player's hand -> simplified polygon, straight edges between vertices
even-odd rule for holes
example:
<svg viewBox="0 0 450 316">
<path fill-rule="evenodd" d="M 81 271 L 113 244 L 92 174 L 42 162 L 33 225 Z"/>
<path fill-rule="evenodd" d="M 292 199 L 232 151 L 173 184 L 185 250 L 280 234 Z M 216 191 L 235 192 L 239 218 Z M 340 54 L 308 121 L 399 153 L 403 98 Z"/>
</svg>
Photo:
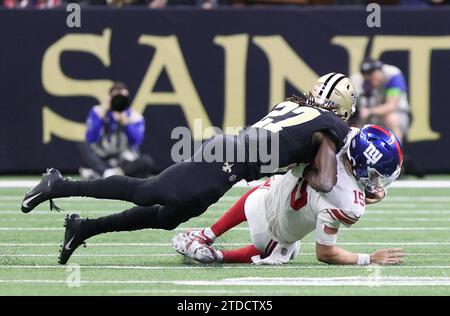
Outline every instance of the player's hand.
<svg viewBox="0 0 450 316">
<path fill-rule="evenodd" d="M 375 252 L 370 255 L 371 263 L 376 263 L 382 265 L 393 265 L 402 263 L 406 254 L 404 253 L 403 249 L 399 248 L 391 248 L 387 249 L 384 249 L 375 251 Z"/>
<path fill-rule="evenodd" d="M 384 190 L 381 191 L 372 193 L 367 191 L 365 193 L 365 204 L 373 204 L 378 202 L 385 198 L 386 194 Z"/>
<path fill-rule="evenodd" d="M 281 265 L 285 262 L 272 258 L 269 257 L 262 259 L 255 258 L 256 256 L 252 258 L 252 264 L 257 265 Z"/>
</svg>

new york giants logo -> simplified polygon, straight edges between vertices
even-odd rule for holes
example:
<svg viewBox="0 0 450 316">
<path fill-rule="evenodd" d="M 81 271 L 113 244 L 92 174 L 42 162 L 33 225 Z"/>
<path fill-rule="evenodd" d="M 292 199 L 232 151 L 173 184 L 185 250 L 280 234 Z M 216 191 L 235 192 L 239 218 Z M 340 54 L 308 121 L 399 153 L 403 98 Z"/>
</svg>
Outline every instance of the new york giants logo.
<svg viewBox="0 0 450 316">
<path fill-rule="evenodd" d="M 371 143 L 363 153 L 364 155 L 367 159 L 367 163 L 372 165 L 378 162 L 383 156 L 383 154 Z"/>
</svg>

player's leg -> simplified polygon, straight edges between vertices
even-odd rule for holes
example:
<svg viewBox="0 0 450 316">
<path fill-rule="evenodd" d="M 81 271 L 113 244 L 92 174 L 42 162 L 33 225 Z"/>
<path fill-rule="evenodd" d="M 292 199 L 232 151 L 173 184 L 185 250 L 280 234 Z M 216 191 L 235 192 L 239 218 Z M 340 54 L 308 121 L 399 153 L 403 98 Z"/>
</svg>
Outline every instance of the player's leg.
<svg viewBox="0 0 450 316">
<path fill-rule="evenodd" d="M 272 239 L 271 235 L 268 231 L 268 222 L 266 217 L 265 200 L 265 195 L 268 191 L 264 189 L 259 189 L 250 194 L 247 198 L 244 206 L 246 218 L 249 226 L 252 244 L 243 248 L 228 250 L 219 250 L 206 243 L 202 243 L 197 239 L 193 240 L 191 244 L 187 247 L 186 256 L 199 262 L 206 263 L 214 262 L 223 263 L 250 263 L 254 261 L 251 257 L 259 256 L 256 261 L 271 255 L 278 244 L 276 240 Z M 291 258 L 292 259 L 298 255 L 300 248 L 300 243 L 296 242 Z"/>
<path fill-rule="evenodd" d="M 261 256 L 264 254 L 254 245 L 252 244 L 245 247 L 237 249 L 227 250 L 220 250 L 220 255 L 222 258 L 221 262 L 226 263 L 250 263 L 252 262 L 251 258 L 255 256 Z"/>
<path fill-rule="evenodd" d="M 183 202 L 195 193 L 191 186 L 194 176 L 201 182 L 206 175 L 202 170 L 206 168 L 203 163 L 198 163 L 180 162 L 169 167 L 156 177 L 148 179 L 140 179 L 124 176 L 114 176 L 103 179 L 90 180 L 86 181 L 74 181 L 64 179 L 53 184 L 50 193 L 50 198 L 56 198 L 78 196 L 91 197 L 101 199 L 111 199 L 128 201 L 141 206 L 150 206 L 156 204 L 179 204 Z M 180 184 L 180 179 L 184 180 Z"/>
<path fill-rule="evenodd" d="M 265 210 L 265 194 L 269 191 L 262 189 L 252 189 L 239 200 L 225 215 L 222 218 L 226 220 L 218 225 L 213 225 L 218 233 L 222 233 L 228 230 L 230 225 L 237 225 L 239 220 L 247 220 L 250 230 L 251 237 L 253 244 L 242 248 L 229 250 L 219 250 L 211 246 L 199 238 L 187 239 L 188 241 L 183 252 L 179 250 L 176 246 L 174 237 L 174 247 L 177 251 L 190 258 L 202 263 L 216 262 L 231 263 L 250 263 L 253 256 L 263 256 L 267 253 L 270 253 L 276 245 L 267 232 L 267 222 Z"/>
<path fill-rule="evenodd" d="M 237 249 L 223 250 L 219 250 L 211 246 L 194 242 L 187 257 L 188 257 L 198 262 L 203 263 L 251 263 L 254 256 L 261 256 L 263 253 L 259 250 L 253 244 Z"/>
<path fill-rule="evenodd" d="M 172 240 L 172 244 L 175 250 L 181 254 L 186 255 L 190 246 L 195 241 L 201 244 L 211 245 L 215 240 L 217 238 L 232 228 L 247 220 L 245 213 L 245 203 L 249 195 L 257 189 L 257 186 L 249 190 L 234 203 L 213 225 L 202 230 L 185 232 L 177 234 Z"/>
<path fill-rule="evenodd" d="M 255 256 L 264 256 L 266 251 L 271 251 L 271 246 L 272 244 L 276 245 L 268 234 L 267 231 L 267 222 L 265 208 L 265 195 L 268 191 L 264 189 L 255 190 L 250 193 L 245 200 L 243 209 L 249 226 L 251 238 L 253 243 L 252 244 L 242 248 L 229 250 L 218 250 L 218 257 L 221 258 L 221 262 L 228 263 L 252 263 L 251 257 Z"/>
<path fill-rule="evenodd" d="M 171 230 L 177 227 L 181 223 L 185 222 L 202 211 L 197 209 L 187 210 L 181 210 L 176 207 L 156 205 L 149 207 L 134 207 L 119 213 L 109 215 L 94 219 L 83 219 L 77 214 L 73 214 L 67 215 L 65 222 L 65 233 L 59 260 L 60 264 L 65 264 L 77 247 L 84 243 L 87 239 L 100 234 L 112 232 L 131 231 L 146 229 L 160 229 Z"/>
<path fill-rule="evenodd" d="M 245 204 L 248 197 L 259 187 L 255 187 L 250 189 L 233 204 L 231 208 L 224 213 L 209 229 L 205 229 L 205 235 L 213 241 L 218 237 L 219 237 L 232 228 L 238 225 L 247 220 L 245 212 Z"/>
<path fill-rule="evenodd" d="M 43 176 L 42 181 L 25 195 L 22 205 L 22 211 L 28 213 L 41 203 L 54 198 L 77 196 L 93 197 L 103 199 L 114 199 L 132 202 L 138 205 L 149 206 L 156 204 L 167 204 L 176 201 L 175 195 L 178 199 L 182 199 L 184 195 L 184 191 L 177 195 L 177 190 L 172 188 L 179 187 L 174 185 L 175 181 L 179 179 L 176 174 L 186 175 L 193 171 L 195 164 L 181 163 L 171 166 L 158 176 L 150 179 L 139 179 L 123 176 L 114 176 L 103 179 L 80 181 L 73 181 L 69 179 L 63 179 L 59 171 L 53 168 L 48 170 Z"/>
<path fill-rule="evenodd" d="M 43 202 L 54 198 L 74 196 L 83 196 L 104 199 L 114 199 L 132 202 L 140 206 L 151 206 L 156 204 L 180 206 L 197 204 L 201 207 L 208 206 L 215 202 L 238 181 L 247 176 L 247 169 L 245 163 L 235 163 L 226 167 L 223 162 L 202 162 L 202 159 L 196 159 L 196 155 L 202 155 L 201 148 L 190 161 L 180 162 L 168 168 L 156 177 L 149 179 L 138 179 L 121 176 L 114 176 L 109 178 L 87 181 L 77 181 L 65 180 L 56 169 L 49 170 L 38 185 L 26 194 L 22 206 L 22 211 L 27 213 Z M 217 142 L 220 146 L 228 142 L 234 142 L 235 138 L 229 137 L 224 141 L 225 136 L 210 140 L 209 144 Z"/>
</svg>

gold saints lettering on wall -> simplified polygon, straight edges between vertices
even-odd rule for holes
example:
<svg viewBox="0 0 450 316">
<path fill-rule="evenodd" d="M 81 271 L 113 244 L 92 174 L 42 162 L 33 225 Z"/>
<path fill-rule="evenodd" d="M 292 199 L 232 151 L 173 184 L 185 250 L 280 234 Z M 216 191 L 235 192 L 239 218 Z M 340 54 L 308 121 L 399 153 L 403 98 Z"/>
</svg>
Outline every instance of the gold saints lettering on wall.
<svg viewBox="0 0 450 316">
<path fill-rule="evenodd" d="M 247 83 L 246 70 L 249 44 L 253 44 L 265 54 L 269 67 L 269 106 L 275 104 L 284 99 L 286 81 L 299 90 L 308 90 L 319 76 L 313 71 L 284 39 L 281 35 L 261 36 L 251 37 L 247 34 L 235 34 L 231 35 L 217 35 L 212 42 L 224 50 L 224 116 L 221 128 L 245 126 L 246 92 Z M 179 106 L 185 115 L 188 126 L 194 131 L 194 120 L 201 119 L 204 130 L 193 134 L 195 139 L 212 136 L 202 133 L 206 131 L 213 131 L 211 122 L 190 74 L 177 37 L 173 35 L 167 36 L 140 35 L 138 44 L 153 48 L 155 52 L 131 106 L 143 113 L 148 106 L 169 105 Z M 410 98 L 414 121 L 409 133 L 410 141 L 436 140 L 441 136 L 431 128 L 430 121 L 429 86 L 431 55 L 432 49 L 450 49 L 450 36 L 375 36 L 373 42 L 371 55 L 376 58 L 385 52 L 399 50 L 408 51 L 410 55 Z M 63 73 L 60 62 L 61 53 L 68 51 L 90 53 L 100 60 L 105 67 L 109 67 L 111 63 L 109 52 L 112 30 L 107 28 L 100 34 L 67 34 L 50 46 L 45 53 L 42 62 L 42 81 L 45 91 L 54 96 L 91 96 L 100 102 L 112 84 L 111 80 L 102 79 L 94 80 L 84 80 L 72 79 Z M 49 143 L 53 135 L 71 141 L 80 141 L 84 139 L 85 124 L 65 118 L 44 105 L 42 110 L 43 120 L 43 143 Z M 331 39 L 331 44 L 342 46 L 348 53 L 350 73 L 357 71 L 364 56 L 364 52 L 368 43 L 368 36 L 336 36 Z M 168 92 L 153 91 L 162 71 L 166 72 L 172 86 L 172 91 Z"/>
</svg>

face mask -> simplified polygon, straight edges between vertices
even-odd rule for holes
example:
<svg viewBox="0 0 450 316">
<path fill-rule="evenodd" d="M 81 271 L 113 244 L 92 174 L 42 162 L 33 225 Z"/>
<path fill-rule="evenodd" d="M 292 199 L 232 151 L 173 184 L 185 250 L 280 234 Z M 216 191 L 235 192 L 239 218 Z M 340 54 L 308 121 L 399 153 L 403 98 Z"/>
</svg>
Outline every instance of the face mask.
<svg viewBox="0 0 450 316">
<path fill-rule="evenodd" d="M 387 188 L 397 179 L 400 174 L 401 168 L 399 165 L 395 172 L 389 177 L 381 175 L 375 168 L 368 167 L 368 177 L 359 179 L 359 182 L 364 185 L 367 190 L 372 193 L 380 192 Z"/>
</svg>

